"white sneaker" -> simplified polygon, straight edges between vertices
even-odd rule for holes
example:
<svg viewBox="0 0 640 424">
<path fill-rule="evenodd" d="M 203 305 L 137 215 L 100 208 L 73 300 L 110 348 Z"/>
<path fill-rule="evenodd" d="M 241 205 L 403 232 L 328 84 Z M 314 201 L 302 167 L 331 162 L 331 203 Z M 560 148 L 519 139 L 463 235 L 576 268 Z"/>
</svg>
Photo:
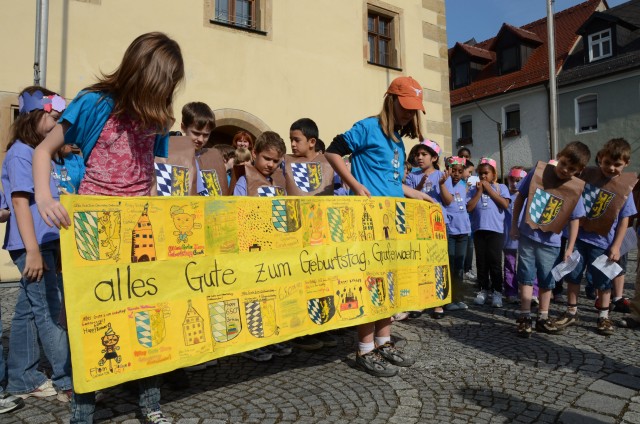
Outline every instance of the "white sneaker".
<svg viewBox="0 0 640 424">
<path fill-rule="evenodd" d="M 475 273 L 471 270 L 464 274 L 464 278 L 469 281 L 477 281 L 477 277 Z"/>
<path fill-rule="evenodd" d="M 454 311 L 461 310 L 461 308 L 459 307 L 457 302 L 454 302 L 443 306 L 443 309 L 448 312 L 450 311 Z"/>
<path fill-rule="evenodd" d="M 460 301 L 462 302 L 456 302 L 457 305 L 460 310 L 464 310 L 468 309 L 468 307 L 465 302 Z"/>
<path fill-rule="evenodd" d="M 250 359 L 256 362 L 263 362 L 271 360 L 273 356 L 273 354 L 267 350 L 263 348 L 258 348 L 260 349 L 256 349 L 241 353 L 243 357 Z"/>
<path fill-rule="evenodd" d="M 502 293 L 495 291 L 493 292 L 492 301 L 492 307 L 497 308 L 502 308 L 503 306 L 502 297 Z"/>
<path fill-rule="evenodd" d="M 537 306 L 539 305 L 539 300 L 537 296 L 533 296 L 531 300 L 531 304 Z"/>
<path fill-rule="evenodd" d="M 488 292 L 485 290 L 480 290 L 482 291 L 478 292 L 474 300 L 474 303 L 477 305 L 483 305 L 486 303 L 488 295 Z"/>
<path fill-rule="evenodd" d="M 28 393 L 17 394 L 15 395 L 21 398 L 24 399 L 31 397 L 44 398 L 58 395 L 57 392 L 53 386 L 51 380 L 46 380 L 43 384 L 32 391 Z"/>
</svg>

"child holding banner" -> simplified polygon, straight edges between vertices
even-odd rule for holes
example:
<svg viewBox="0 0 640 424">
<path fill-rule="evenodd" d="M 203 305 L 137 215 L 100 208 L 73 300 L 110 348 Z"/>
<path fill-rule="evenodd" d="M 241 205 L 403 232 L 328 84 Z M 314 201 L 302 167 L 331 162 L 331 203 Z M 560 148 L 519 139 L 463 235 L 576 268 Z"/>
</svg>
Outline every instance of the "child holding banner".
<svg viewBox="0 0 640 424">
<path fill-rule="evenodd" d="M 323 153 L 316 150 L 316 144 L 319 139 L 319 131 L 316 123 L 308 118 L 300 118 L 290 126 L 290 137 L 292 155 L 285 155 L 284 165 L 287 194 L 300 196 L 327 195 L 333 195 L 334 172 Z M 295 347 L 307 351 L 317 350 L 323 347 L 337 347 L 337 340 L 328 331 L 310 336 L 303 336 L 292 339 L 291 344 Z"/>
<path fill-rule="evenodd" d="M 97 83 L 80 92 L 61 117 L 58 123 L 38 147 L 34 155 L 34 177 L 36 200 L 41 216 L 48 225 L 67 228 L 70 224 L 68 213 L 52 195 L 47 185 L 50 172 L 50 161 L 55 152 L 65 143 L 76 143 L 81 149 L 86 162 L 86 175 L 79 188 L 79 195 L 144 196 L 150 194 L 154 178 L 154 155 L 166 157 L 168 153 L 168 132 L 173 123 L 172 102 L 176 86 L 184 79 L 184 65 L 179 45 L 163 33 L 154 32 L 138 36 L 127 49 L 119 66 L 113 73 L 102 76 Z M 157 376 L 139 380 L 140 404 L 144 422 L 158 424 L 169 423 L 160 409 L 160 390 Z M 71 423 L 92 423 L 95 410 L 95 392 L 73 394 Z"/>
<path fill-rule="evenodd" d="M 401 136 L 422 140 L 418 110 L 424 112 L 422 86 L 411 77 L 398 77 L 392 81 L 385 94 L 382 111 L 378 115 L 356 122 L 350 130 L 343 134 L 336 136 L 326 151 L 327 159 L 334 169 L 351 189 L 351 194 L 370 197 L 377 196 L 409 197 L 432 201 L 428 195 L 402 184 L 405 150 Z M 356 364 L 371 375 L 382 377 L 395 376 L 398 371 L 398 366 L 411 366 L 415 360 L 404 353 L 391 342 L 391 318 L 385 318 L 375 322 L 363 324 L 358 327 L 358 351 L 356 355 Z M 342 157 L 351 154 L 351 172 L 347 168 Z"/>
<path fill-rule="evenodd" d="M 502 249 L 504 242 L 504 222 L 505 210 L 509 207 L 510 197 L 509 191 L 505 185 L 497 183 L 496 160 L 484 157 L 480 161 L 477 169 L 477 173 L 480 180 L 475 187 L 471 188 L 467 194 L 467 209 L 471 214 L 471 227 L 476 258 L 477 274 L 480 290 L 474 300 L 475 305 L 484 305 L 491 292 L 492 295 L 492 307 L 502 307 L 502 291 L 503 287 L 502 262 Z"/>
<path fill-rule="evenodd" d="M 40 166 L 45 175 L 44 183 L 57 199 L 60 194 L 51 175 L 52 163 L 51 157 L 40 165 L 33 161 L 34 150 L 54 127 L 66 105 L 65 100 L 57 94 L 42 87 L 31 86 L 24 89 L 19 96 L 19 115 L 12 125 L 10 141 L 7 146 L 7 153 L 2 166 L 2 185 L 8 198 L 8 206 L 11 213 L 6 230 L 4 249 L 8 250 L 12 260 L 22 274 L 9 343 L 7 391 L 16 394 L 22 398 L 55 396 L 57 387 L 59 400 L 69 402 L 71 378 L 69 350 L 66 333 L 58 321 L 62 305 L 62 296 L 58 271 L 60 254 L 59 231 L 48 227 L 38 213 L 33 200 L 33 183 L 32 168 Z M 40 350 L 37 339 L 41 342 L 45 355 L 53 367 L 51 380 L 39 370 Z"/>
<path fill-rule="evenodd" d="M 451 204 L 454 199 L 447 189 L 445 184 L 449 173 L 440 171 L 438 162 L 441 149 L 437 143 L 426 139 L 419 144 L 413 147 L 409 154 L 409 162 L 417 166 L 419 170 L 409 173 L 406 178 L 406 185 L 427 194 L 437 202 L 441 204 L 443 208 Z M 435 307 L 431 313 L 431 318 L 438 319 L 444 318 L 444 311 L 442 307 Z M 443 213 L 445 225 L 449 225 L 448 215 Z M 410 316 L 415 317 L 420 315 L 420 311 L 412 311 Z"/>
<path fill-rule="evenodd" d="M 560 233 L 569 224 L 567 249 L 564 254 L 564 261 L 571 256 L 578 231 L 579 219 L 585 215 L 584 206 L 580 196 L 585 184 L 574 176 L 583 171 L 590 158 L 590 151 L 586 145 L 576 140 L 568 144 L 557 154 L 557 166 L 541 162 L 521 181 L 514 204 L 510 237 L 519 241 L 517 274 L 520 290 L 520 312 L 517 321 L 517 334 L 521 337 L 530 337 L 532 331 L 531 302 L 533 281 L 537 278 L 539 289 L 539 305 L 536 331 L 552 334 L 557 334 L 559 330 L 553 319 L 549 318 L 549 306 L 555 281 L 551 271 L 555 264 L 560 252 Z M 522 220 L 518 219 L 527 201 L 527 206 Z"/>
<path fill-rule="evenodd" d="M 238 171 L 242 175 L 238 177 L 233 190 L 233 196 L 251 196 L 270 197 L 287 194 L 284 188 L 284 177 L 281 170 L 281 162 L 286 152 L 286 145 L 280 136 L 272 131 L 265 131 L 257 138 L 252 153 L 254 164 L 248 164 L 234 168 L 234 171 Z M 242 356 L 257 362 L 270 361 L 274 355 L 281 357 L 291 355 L 292 347 L 287 343 L 276 343 L 265 347 L 243 352 Z"/>
</svg>

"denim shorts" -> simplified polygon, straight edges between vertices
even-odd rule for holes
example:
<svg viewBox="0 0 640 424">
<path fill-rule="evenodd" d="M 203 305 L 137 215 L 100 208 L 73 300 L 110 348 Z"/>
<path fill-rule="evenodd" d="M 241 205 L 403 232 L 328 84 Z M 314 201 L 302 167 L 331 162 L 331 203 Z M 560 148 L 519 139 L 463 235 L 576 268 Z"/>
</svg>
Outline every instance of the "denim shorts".
<svg viewBox="0 0 640 424">
<path fill-rule="evenodd" d="M 612 281 L 598 269 L 591 265 L 596 258 L 606 253 L 606 250 L 580 240 L 576 240 L 575 248 L 580 254 L 580 261 L 574 270 L 566 277 L 566 281 L 573 284 L 580 284 L 585 270 L 588 270 L 591 276 L 592 282 L 595 289 L 604 290 L 610 290 L 612 286 Z"/>
<path fill-rule="evenodd" d="M 537 277 L 539 289 L 553 289 L 555 286 L 555 281 L 551 273 L 551 271 L 557 262 L 560 250 L 560 247 L 546 245 L 533 240 L 525 236 L 519 238 L 518 257 L 517 276 L 519 284 L 532 286 Z"/>
</svg>

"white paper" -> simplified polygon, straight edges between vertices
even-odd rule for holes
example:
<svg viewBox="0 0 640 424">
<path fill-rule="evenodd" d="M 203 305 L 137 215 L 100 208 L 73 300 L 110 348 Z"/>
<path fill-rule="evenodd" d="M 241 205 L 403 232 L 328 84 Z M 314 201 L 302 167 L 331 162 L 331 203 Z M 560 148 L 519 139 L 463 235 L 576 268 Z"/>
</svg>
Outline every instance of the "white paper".
<svg viewBox="0 0 640 424">
<path fill-rule="evenodd" d="M 620 256 L 624 255 L 637 246 L 637 237 L 636 232 L 634 228 L 628 228 L 626 232 L 620 248 Z"/>
<path fill-rule="evenodd" d="M 559 281 L 566 275 L 573 271 L 579 263 L 581 256 L 578 251 L 574 250 L 573 252 L 567 260 L 556 265 L 551 271 L 555 281 Z"/>
<path fill-rule="evenodd" d="M 473 176 L 469 176 L 467 180 L 467 185 L 470 187 L 475 187 L 480 180 L 478 176 L 471 175 Z"/>
<path fill-rule="evenodd" d="M 591 264 L 598 269 L 606 275 L 610 279 L 614 278 L 623 270 L 617 263 L 613 261 L 609 261 L 608 257 L 605 255 L 601 255 Z"/>
</svg>

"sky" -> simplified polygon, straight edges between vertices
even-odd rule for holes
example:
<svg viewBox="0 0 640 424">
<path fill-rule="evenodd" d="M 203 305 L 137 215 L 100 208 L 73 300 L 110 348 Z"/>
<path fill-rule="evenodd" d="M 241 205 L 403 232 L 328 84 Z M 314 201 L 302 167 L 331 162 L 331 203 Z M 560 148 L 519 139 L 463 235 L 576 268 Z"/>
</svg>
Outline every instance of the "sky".
<svg viewBox="0 0 640 424">
<path fill-rule="evenodd" d="M 508 23 L 518 27 L 545 17 L 547 13 L 546 6 L 548 0 L 445 0 L 446 6 L 447 32 L 448 46 L 452 47 L 457 42 L 464 42 L 472 38 L 480 42 L 497 35 L 502 23 Z M 553 3 L 554 13 L 566 9 L 582 2 L 581 0 L 555 0 Z M 625 0 L 606 0 L 610 8 L 625 2 Z"/>
</svg>

